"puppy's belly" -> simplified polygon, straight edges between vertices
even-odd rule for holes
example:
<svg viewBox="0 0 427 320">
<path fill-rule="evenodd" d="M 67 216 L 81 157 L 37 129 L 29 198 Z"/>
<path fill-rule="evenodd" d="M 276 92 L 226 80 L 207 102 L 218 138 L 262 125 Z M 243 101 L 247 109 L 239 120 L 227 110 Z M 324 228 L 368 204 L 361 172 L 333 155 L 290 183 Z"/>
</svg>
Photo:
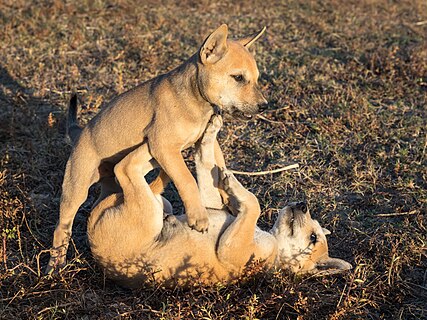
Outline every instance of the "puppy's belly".
<svg viewBox="0 0 427 320">
<path fill-rule="evenodd" d="M 216 282 L 225 279 L 229 272 L 219 261 L 216 254 L 216 245 L 220 236 L 235 218 L 226 212 L 218 210 L 210 210 L 209 214 L 210 222 L 209 232 L 203 234 L 190 229 L 187 224 L 185 215 L 177 216 L 172 219 L 165 220 L 165 225 L 169 223 L 174 225 L 158 240 L 160 241 L 156 244 L 157 248 L 152 250 L 149 255 L 151 260 L 157 267 L 159 271 L 156 275 L 156 279 L 162 282 L 172 279 L 183 285 L 188 281 L 200 280 L 206 283 Z"/>
<path fill-rule="evenodd" d="M 175 216 L 171 219 L 166 219 L 164 227 L 160 236 L 141 250 L 141 254 L 131 257 L 124 257 L 106 264 L 101 263 L 106 267 L 106 272 L 109 277 L 128 287 L 138 287 L 145 283 L 156 282 L 161 283 L 167 286 L 177 284 L 185 286 L 190 286 L 197 282 L 211 284 L 223 281 L 228 281 L 239 275 L 241 268 L 232 268 L 228 265 L 223 264 L 217 259 L 216 249 L 218 240 L 226 228 L 234 221 L 235 217 L 224 211 L 216 210 L 209 210 L 210 223 L 209 232 L 203 234 L 190 229 L 187 224 L 185 215 Z M 96 260 L 103 261 L 98 256 Z"/>
</svg>

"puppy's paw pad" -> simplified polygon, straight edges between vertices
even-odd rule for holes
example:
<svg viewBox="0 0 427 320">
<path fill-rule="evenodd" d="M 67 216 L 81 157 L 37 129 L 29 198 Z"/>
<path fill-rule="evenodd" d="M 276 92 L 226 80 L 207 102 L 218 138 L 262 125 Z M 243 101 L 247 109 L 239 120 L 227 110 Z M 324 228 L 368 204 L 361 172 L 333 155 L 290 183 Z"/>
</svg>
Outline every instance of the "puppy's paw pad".
<svg viewBox="0 0 427 320">
<path fill-rule="evenodd" d="M 190 228 L 199 232 L 203 233 L 208 231 L 209 223 L 209 219 L 206 210 L 202 210 L 203 213 L 198 214 L 197 217 L 193 217 L 196 215 L 187 213 L 187 221 Z"/>
<path fill-rule="evenodd" d="M 232 172 L 226 169 L 222 169 L 220 172 L 220 175 L 222 182 L 224 190 L 228 193 L 232 193 L 242 187 L 240 183 L 233 174 Z"/>
<path fill-rule="evenodd" d="M 218 115 L 213 115 L 210 120 L 211 125 L 214 129 L 218 130 L 222 127 L 223 123 L 223 119 L 222 116 Z"/>
<path fill-rule="evenodd" d="M 195 230 L 202 233 L 208 232 L 209 222 L 208 220 L 196 220 L 196 221 L 190 224 L 189 222 L 189 227 L 193 230 Z"/>
<path fill-rule="evenodd" d="M 208 133 L 215 133 L 219 131 L 223 124 L 222 116 L 218 115 L 213 115 L 209 121 L 207 126 L 206 131 Z"/>
<path fill-rule="evenodd" d="M 223 189 L 226 191 L 228 190 L 229 186 L 229 177 L 228 170 L 224 168 L 219 168 L 219 175 L 222 185 Z"/>
</svg>

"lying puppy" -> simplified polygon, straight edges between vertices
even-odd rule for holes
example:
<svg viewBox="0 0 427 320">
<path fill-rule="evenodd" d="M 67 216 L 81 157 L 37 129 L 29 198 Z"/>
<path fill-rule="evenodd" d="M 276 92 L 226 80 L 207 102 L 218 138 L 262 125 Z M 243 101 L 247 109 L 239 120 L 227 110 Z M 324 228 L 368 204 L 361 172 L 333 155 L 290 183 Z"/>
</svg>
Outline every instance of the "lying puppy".
<svg viewBox="0 0 427 320">
<path fill-rule="evenodd" d="M 347 270 L 351 268 L 350 264 L 340 259 L 329 257 L 325 230 L 313 219 L 304 203 L 291 203 L 281 210 L 273 228 L 268 232 L 260 230 L 256 225 L 261 211 L 256 197 L 242 186 L 229 170 L 218 168 L 215 161 L 214 148 L 217 133 L 222 124 L 221 117 L 214 115 L 197 147 L 196 156 L 197 176 L 203 200 L 208 208 L 210 225 L 209 232 L 204 234 L 191 231 L 187 224 L 185 215 L 177 216 L 170 215 L 164 220 L 162 206 L 143 177 L 148 172 L 158 164 L 149 156 L 147 144 L 142 145 L 138 152 L 133 153 L 116 165 L 116 175 L 124 194 L 113 194 L 104 200 L 93 210 L 88 223 L 88 235 L 92 252 L 96 259 L 106 271 L 107 276 L 128 287 L 139 287 L 142 283 L 153 281 L 171 285 L 190 285 L 195 281 L 205 284 L 211 284 L 221 281 L 230 281 L 238 277 L 252 261 L 261 260 L 267 267 L 288 268 L 297 273 L 315 272 L 321 269 Z M 236 215 L 231 215 L 229 210 L 222 209 L 221 197 L 213 182 L 219 178 L 222 183 L 222 187 L 228 195 L 231 209 Z"/>
<path fill-rule="evenodd" d="M 144 162 L 153 157 L 175 184 L 186 209 L 188 225 L 198 231 L 207 231 L 209 222 L 206 210 L 201 201 L 196 182 L 185 164 L 181 151 L 194 144 L 202 135 L 211 116 L 216 109 L 243 117 L 248 117 L 259 112 L 259 108 L 267 103 L 259 89 L 257 82 L 259 74 L 255 60 L 247 49 L 264 32 L 265 28 L 256 35 L 236 41 L 227 40 L 228 30 L 226 25 L 222 25 L 207 38 L 197 53 L 180 66 L 168 73 L 157 77 L 140 85 L 116 98 L 89 122 L 82 130 L 74 125 L 70 128 L 70 133 L 74 133 L 74 147 L 67 163 L 63 181 L 59 220 L 54 234 L 50 260 L 46 272 L 64 264 L 74 218 L 78 209 L 87 197 L 89 187 L 98 181 L 102 183 L 100 200 L 114 192 L 120 192 L 120 188 L 115 184 L 113 168 L 120 161 L 131 154 L 145 152 Z M 220 149 L 216 142 L 216 157 L 223 158 Z"/>
</svg>

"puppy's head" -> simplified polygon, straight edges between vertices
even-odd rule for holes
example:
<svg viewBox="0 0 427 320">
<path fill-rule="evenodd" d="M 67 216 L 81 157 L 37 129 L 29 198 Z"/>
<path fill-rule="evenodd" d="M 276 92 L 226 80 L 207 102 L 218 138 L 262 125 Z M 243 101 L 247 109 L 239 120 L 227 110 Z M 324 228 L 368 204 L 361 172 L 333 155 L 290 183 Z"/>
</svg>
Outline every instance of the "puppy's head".
<svg viewBox="0 0 427 320">
<path fill-rule="evenodd" d="M 247 38 L 236 41 L 227 40 L 228 30 L 227 26 L 224 24 L 211 34 L 205 41 L 199 51 L 198 76 L 198 84 L 200 91 L 204 98 L 212 104 L 218 106 L 225 112 L 237 117 L 247 119 L 260 112 L 266 106 L 267 101 L 262 94 L 258 86 L 258 82 L 259 72 L 254 58 L 248 50 L 249 46 L 259 38 L 265 30 L 265 28 L 255 35 Z"/>
<path fill-rule="evenodd" d="M 294 273 L 315 273 L 317 272 L 330 273 L 351 269 L 352 267 L 349 263 L 341 259 L 328 257 L 328 246 L 326 236 L 331 233 L 326 229 L 321 227 L 317 221 L 312 219 L 306 204 L 302 202 L 288 204 L 285 208 L 281 210 L 277 219 L 271 231 L 272 234 L 276 237 L 278 245 L 278 266 L 290 268 Z"/>
</svg>

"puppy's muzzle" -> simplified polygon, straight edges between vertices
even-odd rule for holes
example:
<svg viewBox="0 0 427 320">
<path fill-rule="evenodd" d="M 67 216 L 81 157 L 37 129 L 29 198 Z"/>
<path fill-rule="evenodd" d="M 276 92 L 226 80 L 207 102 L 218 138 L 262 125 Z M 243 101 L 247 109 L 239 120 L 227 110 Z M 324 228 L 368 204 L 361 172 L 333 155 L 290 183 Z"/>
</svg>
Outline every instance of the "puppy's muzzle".
<svg viewBox="0 0 427 320">
<path fill-rule="evenodd" d="M 230 114 L 235 118 L 241 119 L 244 120 L 248 120 L 252 119 L 253 116 L 258 114 L 266 110 L 267 110 L 269 105 L 267 101 L 266 101 L 256 105 L 255 106 L 247 107 L 242 110 L 238 108 L 233 106 L 232 110 Z"/>
<path fill-rule="evenodd" d="M 269 103 L 268 102 L 264 102 L 258 105 L 258 113 L 261 113 L 267 110 L 268 110 L 269 106 Z"/>
<path fill-rule="evenodd" d="M 307 206 L 305 202 L 299 202 L 295 204 L 295 209 L 304 213 L 308 212 L 307 211 Z"/>
<path fill-rule="evenodd" d="M 295 203 L 291 203 L 287 205 L 287 211 L 286 209 L 287 219 L 286 219 L 288 226 L 289 226 L 291 231 L 291 235 L 294 235 L 295 231 L 295 228 L 300 228 L 304 225 L 306 218 L 306 214 L 308 210 L 307 206 L 305 202 L 297 202 Z"/>
</svg>

